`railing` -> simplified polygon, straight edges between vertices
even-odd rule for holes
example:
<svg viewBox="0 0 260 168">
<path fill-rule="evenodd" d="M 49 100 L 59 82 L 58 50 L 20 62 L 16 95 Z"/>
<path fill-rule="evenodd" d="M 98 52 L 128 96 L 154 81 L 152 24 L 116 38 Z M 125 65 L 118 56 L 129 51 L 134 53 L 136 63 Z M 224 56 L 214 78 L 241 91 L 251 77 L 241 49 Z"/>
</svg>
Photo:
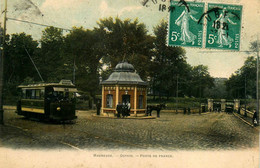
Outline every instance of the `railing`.
<svg viewBox="0 0 260 168">
<path fill-rule="evenodd" d="M 242 109 L 241 107 L 240 114 L 246 116 L 250 118 L 253 118 L 254 112 L 247 110 L 246 111 L 243 107 Z"/>
</svg>

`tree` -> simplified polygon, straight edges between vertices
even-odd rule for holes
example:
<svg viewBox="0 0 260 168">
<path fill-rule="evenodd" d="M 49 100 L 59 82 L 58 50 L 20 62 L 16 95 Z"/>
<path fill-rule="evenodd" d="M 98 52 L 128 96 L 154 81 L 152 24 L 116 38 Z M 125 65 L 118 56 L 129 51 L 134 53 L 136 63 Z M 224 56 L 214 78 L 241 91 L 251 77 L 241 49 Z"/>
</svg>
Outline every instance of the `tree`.
<svg viewBox="0 0 260 168">
<path fill-rule="evenodd" d="M 228 94 L 229 92 L 230 98 L 245 98 L 249 96 L 249 97 L 256 98 L 256 58 L 254 58 L 253 56 L 249 56 L 244 63 L 244 65 L 233 74 L 232 75 L 226 83 Z"/>
<path fill-rule="evenodd" d="M 176 95 L 177 78 L 182 79 L 183 84 L 181 85 L 182 91 L 185 87 L 185 83 L 190 67 L 186 62 L 185 51 L 182 47 L 169 47 L 166 45 L 167 27 L 167 22 L 163 21 L 159 25 L 154 28 L 154 32 L 155 36 L 153 53 L 151 66 L 150 69 L 150 75 L 152 78 L 152 87 L 154 92 L 158 92 L 159 96 L 166 95 L 168 99 L 169 96 Z"/>
<path fill-rule="evenodd" d="M 110 17 L 111 18 L 99 19 L 98 26 L 95 30 L 102 38 L 103 46 L 103 55 L 102 60 L 104 64 L 108 65 L 109 69 L 113 69 L 119 62 L 123 61 L 128 61 L 133 64 L 139 74 L 144 79 L 148 74 L 149 63 L 151 54 L 150 54 L 153 47 L 153 38 L 146 33 L 148 32 L 144 24 L 139 22 L 137 19 L 133 21 L 128 19 L 123 21 L 118 18 L 114 19 Z"/>
<path fill-rule="evenodd" d="M 210 75 L 208 71 L 208 67 L 204 65 L 200 65 L 196 66 L 193 66 L 191 72 L 191 73 L 190 92 L 189 90 L 190 95 L 188 96 L 200 97 L 204 97 L 204 91 L 206 88 L 210 88 L 214 87 L 214 78 L 210 76 Z"/>
<path fill-rule="evenodd" d="M 43 32 L 43 34 L 40 40 L 41 47 L 41 51 L 39 59 L 37 61 L 39 65 L 40 63 L 40 72 L 42 73 L 43 79 L 47 82 L 57 82 L 64 78 L 63 68 L 64 64 L 63 59 L 63 52 L 64 40 L 63 31 L 60 29 L 52 27 L 47 27 Z"/>
<path fill-rule="evenodd" d="M 227 95 L 228 97 L 226 86 L 225 84 L 228 79 L 226 78 L 214 78 L 214 87 L 212 88 L 206 88 L 204 91 L 204 96 L 208 98 L 219 99 L 224 99 L 228 98 Z"/>
<path fill-rule="evenodd" d="M 96 31 L 83 29 L 82 27 L 78 28 L 74 27 L 71 33 L 68 34 L 65 39 L 65 47 L 64 51 L 65 57 L 65 64 L 68 66 L 67 71 L 72 78 L 72 73 L 74 66 L 75 61 L 76 75 L 76 82 L 75 80 L 76 85 L 80 90 L 89 92 L 93 98 L 94 97 L 98 88 L 99 84 L 99 70 L 101 66 L 99 62 L 103 55 L 103 49 L 104 47 L 100 35 Z"/>
<path fill-rule="evenodd" d="M 25 82 L 25 80 L 29 78 L 33 81 L 41 81 L 41 80 L 36 71 L 30 58 L 30 56 L 34 62 L 37 58 L 38 52 L 39 52 L 38 43 L 37 41 L 33 40 L 31 36 L 24 33 L 19 33 L 21 34 L 12 34 L 11 36 L 7 36 L 5 51 L 5 64 L 4 71 L 5 79 L 4 77 L 5 87 L 5 95 L 10 94 L 15 95 L 17 94 L 16 89 L 16 87 L 24 82 Z"/>
</svg>

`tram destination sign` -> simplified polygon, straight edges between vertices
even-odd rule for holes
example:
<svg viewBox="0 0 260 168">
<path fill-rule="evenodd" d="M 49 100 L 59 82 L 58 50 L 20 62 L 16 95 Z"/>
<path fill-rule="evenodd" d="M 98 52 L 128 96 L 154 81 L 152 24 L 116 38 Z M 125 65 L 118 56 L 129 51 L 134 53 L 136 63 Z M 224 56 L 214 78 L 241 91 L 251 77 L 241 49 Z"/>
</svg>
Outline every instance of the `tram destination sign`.
<svg viewBox="0 0 260 168">
<path fill-rule="evenodd" d="M 203 33 L 203 23 L 199 24 L 198 25 L 199 17 L 200 19 L 202 13 L 204 13 L 204 3 L 190 2 L 185 2 L 185 4 L 180 2 L 175 1 L 171 1 L 171 9 L 169 17 L 168 39 L 168 45 L 173 46 L 179 46 L 198 47 L 202 47 Z"/>
</svg>

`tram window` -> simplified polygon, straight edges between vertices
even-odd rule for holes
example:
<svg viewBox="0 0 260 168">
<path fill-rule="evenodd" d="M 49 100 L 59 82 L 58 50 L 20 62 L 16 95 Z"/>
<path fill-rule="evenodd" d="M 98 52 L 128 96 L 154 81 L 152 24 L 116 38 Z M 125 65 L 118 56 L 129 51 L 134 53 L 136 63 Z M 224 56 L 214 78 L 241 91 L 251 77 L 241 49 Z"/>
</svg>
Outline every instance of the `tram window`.
<svg viewBox="0 0 260 168">
<path fill-rule="evenodd" d="M 23 90 L 22 93 L 22 98 L 29 99 L 42 99 L 44 95 L 44 90 L 36 89 L 25 89 L 27 90 Z"/>
<path fill-rule="evenodd" d="M 41 90 L 35 90 L 35 97 L 36 99 L 40 99 L 41 95 L 40 96 L 41 91 L 40 93 Z"/>
<path fill-rule="evenodd" d="M 45 94 L 45 91 L 44 90 L 40 90 L 40 98 L 43 99 Z"/>
<path fill-rule="evenodd" d="M 54 97 L 57 97 L 58 96 L 58 92 L 54 91 L 53 94 Z"/>
<path fill-rule="evenodd" d="M 107 101 L 106 106 L 108 108 L 112 108 L 113 104 L 113 95 L 109 94 L 108 93 L 106 100 L 107 100 L 106 103 Z"/>
<path fill-rule="evenodd" d="M 33 90 L 26 90 L 26 99 L 31 99 L 32 91 Z"/>
<path fill-rule="evenodd" d="M 25 99 L 26 97 L 26 90 L 22 90 L 22 98 Z"/>
<path fill-rule="evenodd" d="M 35 99 L 35 90 L 31 90 L 31 99 Z"/>
</svg>

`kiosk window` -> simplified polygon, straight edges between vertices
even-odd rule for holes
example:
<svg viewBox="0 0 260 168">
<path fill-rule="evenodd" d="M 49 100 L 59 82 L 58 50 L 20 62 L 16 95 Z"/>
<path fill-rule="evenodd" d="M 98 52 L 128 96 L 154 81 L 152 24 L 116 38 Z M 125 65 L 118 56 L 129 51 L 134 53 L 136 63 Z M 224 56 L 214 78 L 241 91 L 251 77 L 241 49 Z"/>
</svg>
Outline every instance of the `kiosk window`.
<svg viewBox="0 0 260 168">
<path fill-rule="evenodd" d="M 139 109 L 142 109 L 143 107 L 143 95 L 140 95 L 139 98 Z"/>
<path fill-rule="evenodd" d="M 113 104 L 113 95 L 109 94 L 108 94 L 106 98 L 106 103 L 107 101 L 106 106 L 108 108 L 112 108 Z"/>
</svg>

